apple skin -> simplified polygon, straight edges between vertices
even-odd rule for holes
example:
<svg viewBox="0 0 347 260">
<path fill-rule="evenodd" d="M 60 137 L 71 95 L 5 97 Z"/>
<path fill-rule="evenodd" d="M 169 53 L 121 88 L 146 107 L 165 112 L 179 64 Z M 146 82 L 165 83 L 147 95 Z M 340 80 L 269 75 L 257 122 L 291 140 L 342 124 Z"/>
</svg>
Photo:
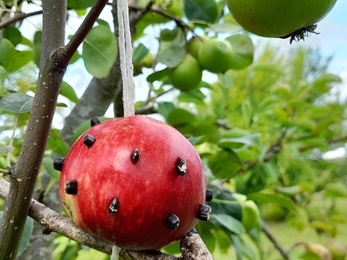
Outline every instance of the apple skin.
<svg viewBox="0 0 347 260">
<path fill-rule="evenodd" d="M 228 7 L 235 20 L 245 29 L 257 35 L 267 37 L 284 37 L 300 29 L 311 26 L 324 18 L 331 10 L 337 1 L 338 0 L 227 0 Z"/>
<path fill-rule="evenodd" d="M 168 71 L 168 77 L 171 83 L 175 88 L 180 90 L 182 91 L 186 91 L 193 90 L 198 88 L 201 82 L 202 78 L 202 69 L 201 69 L 198 61 L 192 56 L 188 54 L 187 54 L 184 60 L 178 66 L 174 68 L 170 68 Z"/>
<path fill-rule="evenodd" d="M 213 73 L 223 73 L 230 69 L 232 65 L 234 58 L 234 51 L 232 47 L 228 41 L 215 38 L 204 40 L 199 48 L 198 57 L 198 61 L 201 67 Z"/>
<path fill-rule="evenodd" d="M 195 225 L 198 221 L 196 217 L 200 207 L 205 201 L 205 181 L 203 168 L 200 157 L 186 138 L 171 126 L 146 116 L 136 116 L 113 119 L 96 124 L 84 133 L 73 145 L 64 161 L 61 172 L 60 185 L 60 195 L 64 207 L 75 223 L 82 229 L 111 242 L 120 247 L 132 250 L 145 250 L 158 249 L 184 237 Z M 165 223 L 171 212 L 179 217 L 179 226 L 174 230 L 167 227 Z M 187 168 L 185 174 L 177 174 L 177 162 L 181 159 L 185 160 Z M 89 147 L 84 142 L 84 138 L 88 135 L 95 138 L 95 142 Z M 67 192 L 67 188 L 72 187 L 71 181 L 77 183 L 76 192 Z M 132 156 L 136 148 L 139 156 Z"/>
</svg>

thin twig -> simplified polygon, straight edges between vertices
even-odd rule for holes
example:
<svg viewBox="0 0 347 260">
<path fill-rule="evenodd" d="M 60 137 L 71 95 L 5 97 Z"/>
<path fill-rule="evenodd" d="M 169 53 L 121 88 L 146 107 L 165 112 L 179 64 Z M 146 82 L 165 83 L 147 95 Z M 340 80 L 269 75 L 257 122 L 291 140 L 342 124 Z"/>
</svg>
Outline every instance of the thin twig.
<svg viewBox="0 0 347 260">
<path fill-rule="evenodd" d="M 0 30 L 19 21 L 24 20 L 24 19 L 29 17 L 38 15 L 42 14 L 42 10 L 37 10 L 39 11 L 35 11 L 28 13 L 16 13 L 11 19 L 7 19 L 7 20 L 1 23 L 0 24 Z"/>
<path fill-rule="evenodd" d="M 288 260 L 290 260 L 290 258 L 288 254 L 282 247 L 278 242 L 274 236 L 272 234 L 268 228 L 263 224 L 261 226 L 262 231 L 272 243 L 277 251 L 282 255 L 283 259 Z"/>
</svg>

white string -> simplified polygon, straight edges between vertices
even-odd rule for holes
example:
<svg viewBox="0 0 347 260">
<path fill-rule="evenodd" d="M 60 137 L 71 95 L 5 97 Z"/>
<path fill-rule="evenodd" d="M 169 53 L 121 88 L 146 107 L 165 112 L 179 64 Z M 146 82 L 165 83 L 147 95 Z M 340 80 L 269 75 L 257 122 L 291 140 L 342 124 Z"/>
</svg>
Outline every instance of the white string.
<svg viewBox="0 0 347 260">
<path fill-rule="evenodd" d="M 122 77 L 123 93 L 123 98 L 124 116 L 131 116 L 135 113 L 134 109 L 135 97 L 135 86 L 133 80 L 133 76 L 132 53 L 133 55 L 131 36 L 129 21 L 128 0 L 118 0 L 117 3 L 118 30 L 118 40 L 120 60 L 120 68 Z"/>
<path fill-rule="evenodd" d="M 110 259 L 113 260 L 119 260 L 119 256 L 120 248 L 114 245 L 112 247 L 112 253 Z"/>
</svg>

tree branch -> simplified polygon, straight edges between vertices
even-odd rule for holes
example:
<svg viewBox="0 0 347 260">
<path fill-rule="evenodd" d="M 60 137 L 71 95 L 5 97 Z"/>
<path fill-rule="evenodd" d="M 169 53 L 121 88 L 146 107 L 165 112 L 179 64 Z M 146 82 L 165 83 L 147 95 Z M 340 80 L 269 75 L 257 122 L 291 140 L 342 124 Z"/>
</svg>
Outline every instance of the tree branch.
<svg viewBox="0 0 347 260">
<path fill-rule="evenodd" d="M 55 109 L 60 87 L 64 73 L 69 61 L 79 45 L 83 40 L 81 37 L 89 32 L 92 26 L 105 5 L 108 4 L 106 0 L 97 1 L 90 11 L 92 13 L 88 17 L 88 22 L 89 26 L 80 27 L 76 37 L 72 40 L 66 49 L 62 48 L 64 44 L 65 32 L 66 6 L 66 1 L 56 0 L 42 2 L 43 18 L 42 44 L 39 77 L 37 83 L 36 93 L 33 102 L 27 128 L 22 147 L 17 163 L 11 171 L 11 181 L 10 192 L 11 196 L 6 200 L 5 209 L 2 221 L 0 233 L 0 259 L 15 259 L 16 257 L 25 222 L 23 216 L 27 216 L 39 169 L 41 164 Z"/>
<path fill-rule="evenodd" d="M 36 11 L 28 13 L 18 13 L 14 15 L 11 19 L 7 19 L 4 22 L 0 23 L 0 30 L 6 27 L 24 19 L 29 17 L 38 15 L 42 14 L 42 10 L 37 10 L 39 11 Z"/>
</svg>

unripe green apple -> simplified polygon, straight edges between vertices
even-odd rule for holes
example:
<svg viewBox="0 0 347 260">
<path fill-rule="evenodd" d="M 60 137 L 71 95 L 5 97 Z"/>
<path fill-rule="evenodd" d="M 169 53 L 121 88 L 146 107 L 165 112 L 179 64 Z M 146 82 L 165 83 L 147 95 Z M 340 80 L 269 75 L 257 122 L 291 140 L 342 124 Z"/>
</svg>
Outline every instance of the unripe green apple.
<svg viewBox="0 0 347 260">
<path fill-rule="evenodd" d="M 187 52 L 191 55 L 196 59 L 198 59 L 199 50 L 202 44 L 206 39 L 207 38 L 203 37 L 195 36 L 188 41 L 186 45 Z"/>
<path fill-rule="evenodd" d="M 173 68 L 170 68 L 168 72 L 168 76 L 171 83 L 174 87 L 182 91 L 187 91 L 198 88 L 202 78 L 202 71 L 198 62 L 198 61 L 188 54 L 185 58 L 182 63 L 180 63 L 177 67 Z"/>
<path fill-rule="evenodd" d="M 199 49 L 198 60 L 202 68 L 207 70 L 213 73 L 223 73 L 229 69 L 230 69 L 231 65 L 233 61 L 233 56 L 234 52 L 231 45 L 228 41 L 212 38 L 214 39 L 208 39 L 204 40 Z"/>
</svg>

